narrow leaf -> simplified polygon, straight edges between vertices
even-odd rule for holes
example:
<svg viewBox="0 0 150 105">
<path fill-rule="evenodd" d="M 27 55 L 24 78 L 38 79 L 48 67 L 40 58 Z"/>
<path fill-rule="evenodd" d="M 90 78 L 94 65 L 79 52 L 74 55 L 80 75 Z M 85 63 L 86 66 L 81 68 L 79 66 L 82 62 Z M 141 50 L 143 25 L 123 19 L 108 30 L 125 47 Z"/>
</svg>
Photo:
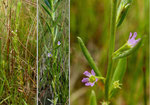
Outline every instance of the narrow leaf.
<svg viewBox="0 0 150 105">
<path fill-rule="evenodd" d="M 50 17 L 51 17 L 51 14 L 47 7 L 45 7 L 42 3 L 41 5 L 46 12 L 47 12 Z"/>
<path fill-rule="evenodd" d="M 50 10 L 52 10 L 52 5 L 50 1 L 46 0 L 44 0 L 45 3 Z"/>
<path fill-rule="evenodd" d="M 46 20 L 46 24 L 48 27 L 49 32 L 52 33 L 51 29 L 47 21 Z"/>
<path fill-rule="evenodd" d="M 96 96 L 94 91 L 92 89 L 90 100 L 90 105 L 97 105 Z"/>
<path fill-rule="evenodd" d="M 28 105 L 24 99 L 23 100 L 24 105 Z"/>
<path fill-rule="evenodd" d="M 77 37 L 78 39 L 79 44 L 84 55 L 88 62 L 90 66 L 95 72 L 97 76 L 102 76 L 100 72 L 93 59 L 85 46 L 81 38 L 79 37 Z"/>
</svg>

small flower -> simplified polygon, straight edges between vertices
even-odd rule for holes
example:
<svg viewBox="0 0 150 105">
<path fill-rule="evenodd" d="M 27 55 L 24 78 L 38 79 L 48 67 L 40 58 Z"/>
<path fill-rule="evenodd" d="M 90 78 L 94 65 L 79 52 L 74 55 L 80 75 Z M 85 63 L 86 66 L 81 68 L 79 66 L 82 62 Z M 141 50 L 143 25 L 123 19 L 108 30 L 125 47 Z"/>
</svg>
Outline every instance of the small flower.
<svg viewBox="0 0 150 105">
<path fill-rule="evenodd" d="M 121 89 L 120 85 L 123 85 L 119 83 L 119 80 L 115 81 L 114 80 L 113 86 L 116 90 L 118 88 Z"/>
<path fill-rule="evenodd" d="M 86 86 L 90 86 L 93 87 L 96 81 L 97 83 L 98 79 L 97 77 L 96 79 L 95 73 L 92 69 L 90 74 L 88 71 L 85 71 L 83 74 L 89 78 L 84 78 L 83 77 L 82 82 L 85 83 Z"/>
<path fill-rule="evenodd" d="M 103 101 L 102 104 L 103 105 L 109 105 L 109 102 L 107 102 Z"/>
<path fill-rule="evenodd" d="M 57 44 L 58 46 L 62 44 L 61 43 L 59 40 Z"/>
<path fill-rule="evenodd" d="M 53 55 L 50 53 L 52 52 L 48 53 L 48 57 L 52 57 Z"/>
<path fill-rule="evenodd" d="M 134 35 L 132 35 L 131 31 L 130 34 L 127 44 L 128 42 L 129 46 L 133 47 L 142 39 L 140 38 L 136 40 L 135 39 L 137 35 L 137 32 L 134 32 Z"/>
</svg>

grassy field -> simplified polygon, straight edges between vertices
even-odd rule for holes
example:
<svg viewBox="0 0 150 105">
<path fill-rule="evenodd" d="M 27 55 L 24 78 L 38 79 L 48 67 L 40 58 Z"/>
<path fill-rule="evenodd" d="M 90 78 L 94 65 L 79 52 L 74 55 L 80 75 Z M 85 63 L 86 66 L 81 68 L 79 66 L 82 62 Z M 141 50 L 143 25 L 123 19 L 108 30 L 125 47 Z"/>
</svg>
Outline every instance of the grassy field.
<svg viewBox="0 0 150 105">
<path fill-rule="evenodd" d="M 97 104 L 101 105 L 101 103 L 104 99 L 105 92 L 104 91 L 105 87 L 103 83 L 99 82 L 93 87 L 88 87 L 84 85 L 81 81 L 86 76 L 83 75 L 84 71 L 89 71 L 92 69 L 85 58 L 80 48 L 77 38 L 78 36 L 82 38 L 85 45 L 96 63 L 97 66 L 103 76 L 105 77 L 107 72 L 108 62 L 108 52 L 110 48 L 109 46 L 110 34 L 110 30 L 111 8 L 111 4 L 110 0 L 82 0 L 78 1 L 74 0 L 71 0 L 71 11 L 70 13 L 71 17 L 70 21 L 71 25 L 71 35 L 70 33 L 71 41 L 71 69 L 70 73 L 71 80 L 70 78 L 71 105 L 90 105 L 90 98 L 91 90 L 94 90 L 96 94 Z M 131 5 L 123 22 L 119 28 L 117 28 L 115 40 L 115 51 L 127 41 L 129 37 L 130 32 L 137 32 L 138 37 L 145 37 L 142 46 L 138 51 L 127 57 L 127 67 L 125 75 L 123 79 L 122 87 L 115 97 L 110 100 L 112 105 L 145 105 L 145 96 L 147 99 L 147 105 L 150 100 L 148 100 L 149 92 L 149 87 L 148 83 L 149 77 L 149 62 L 148 64 L 149 56 L 149 26 L 149 7 L 148 0 L 133 0 Z M 116 60 L 114 64 L 115 68 L 118 62 L 118 61 Z M 145 68 L 147 72 L 143 73 L 143 68 Z M 147 84 L 145 89 L 143 84 Z M 146 95 L 143 94 L 146 93 Z"/>
<path fill-rule="evenodd" d="M 39 22 L 38 20 L 39 28 L 39 38 L 38 42 L 39 60 L 39 68 L 38 72 L 39 76 L 39 85 L 38 90 L 39 88 L 38 97 L 39 105 L 47 105 L 51 104 L 56 105 L 68 105 L 69 99 L 69 5 L 68 0 L 39 0 Z"/>
<path fill-rule="evenodd" d="M 32 105 L 36 104 L 36 74 L 37 76 L 36 69 L 36 42 L 37 44 L 36 37 L 36 28 L 37 24 L 36 13 L 36 0 L 1 0 L 0 3 L 0 56 L 0 105 L 29 105 L 33 104 Z"/>
</svg>

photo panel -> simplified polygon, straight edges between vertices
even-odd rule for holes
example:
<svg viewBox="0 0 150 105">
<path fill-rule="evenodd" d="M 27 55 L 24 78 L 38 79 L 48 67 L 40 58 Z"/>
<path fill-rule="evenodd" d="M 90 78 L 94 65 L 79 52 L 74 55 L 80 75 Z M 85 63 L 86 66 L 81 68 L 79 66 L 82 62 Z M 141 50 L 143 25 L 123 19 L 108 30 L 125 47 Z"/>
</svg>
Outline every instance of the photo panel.
<svg viewBox="0 0 150 105">
<path fill-rule="evenodd" d="M 37 42 L 36 38 L 37 30 L 37 7 L 36 0 L 0 0 L 0 53 L 0 105 L 36 105 L 37 81 L 37 73 L 36 62 Z"/>
<path fill-rule="evenodd" d="M 149 87 L 148 83 L 149 77 L 149 0 L 91 0 L 71 0 L 70 3 L 70 67 L 70 105 L 148 105 L 149 101 Z"/>
<path fill-rule="evenodd" d="M 69 103 L 69 0 L 39 0 L 38 23 L 38 104 L 41 105 L 68 105 Z"/>
</svg>

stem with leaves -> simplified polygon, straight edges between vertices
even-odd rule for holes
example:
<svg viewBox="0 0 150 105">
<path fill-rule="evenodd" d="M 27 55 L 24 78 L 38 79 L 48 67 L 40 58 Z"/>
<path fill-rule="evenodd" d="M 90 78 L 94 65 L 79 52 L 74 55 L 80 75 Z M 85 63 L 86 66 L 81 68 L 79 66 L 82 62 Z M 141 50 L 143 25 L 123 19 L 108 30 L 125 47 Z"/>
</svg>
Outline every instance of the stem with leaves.
<svg viewBox="0 0 150 105">
<path fill-rule="evenodd" d="M 109 88 L 110 82 L 112 71 L 113 60 L 112 59 L 112 55 L 114 51 L 115 44 L 115 40 L 116 28 L 116 20 L 117 6 L 117 0 L 113 0 L 112 3 L 112 10 L 111 19 L 110 34 L 110 41 L 109 46 L 110 50 L 109 48 L 108 62 L 108 66 L 106 78 L 105 89 L 105 100 L 108 101 L 109 93 Z"/>
</svg>

